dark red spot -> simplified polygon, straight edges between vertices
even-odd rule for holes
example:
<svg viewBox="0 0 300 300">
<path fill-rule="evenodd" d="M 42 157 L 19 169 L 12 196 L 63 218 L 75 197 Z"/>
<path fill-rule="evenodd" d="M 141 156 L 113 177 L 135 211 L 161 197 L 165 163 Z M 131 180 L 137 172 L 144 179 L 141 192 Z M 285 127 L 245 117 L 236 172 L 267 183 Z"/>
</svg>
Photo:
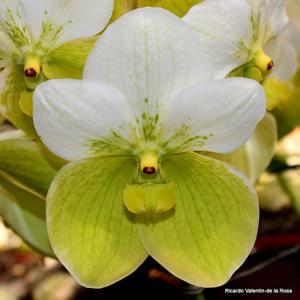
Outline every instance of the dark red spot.
<svg viewBox="0 0 300 300">
<path fill-rule="evenodd" d="M 267 66 L 267 70 L 269 71 L 273 69 L 274 65 L 274 62 L 272 61 L 270 61 Z"/>
<path fill-rule="evenodd" d="M 155 173 L 156 171 L 157 170 L 153 167 L 144 167 L 143 172 L 144 173 L 150 175 Z"/>
<path fill-rule="evenodd" d="M 35 69 L 33 68 L 28 68 L 30 69 L 26 69 L 24 72 L 25 76 L 28 77 L 34 78 L 37 77 L 37 73 Z"/>
</svg>

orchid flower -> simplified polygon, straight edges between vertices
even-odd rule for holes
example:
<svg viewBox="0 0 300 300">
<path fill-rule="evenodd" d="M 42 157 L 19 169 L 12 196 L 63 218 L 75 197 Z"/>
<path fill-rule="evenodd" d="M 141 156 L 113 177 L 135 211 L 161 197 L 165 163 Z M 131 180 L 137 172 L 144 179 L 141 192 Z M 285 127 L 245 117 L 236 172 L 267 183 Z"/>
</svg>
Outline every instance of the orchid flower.
<svg viewBox="0 0 300 300">
<path fill-rule="evenodd" d="M 273 76 L 280 80 L 285 80 L 290 78 L 295 71 L 296 59 L 295 49 L 288 43 L 283 44 L 277 42 L 276 38 L 280 32 L 284 29 L 288 22 L 286 13 L 284 0 L 207 0 L 195 6 L 184 16 L 183 20 L 193 28 L 198 34 L 204 49 L 212 58 L 215 62 L 215 78 L 223 78 L 226 76 L 239 76 L 253 78 L 261 82 L 273 70 Z"/>
<path fill-rule="evenodd" d="M 76 0 L 2 0 L 0 4 L 0 68 L 3 69 L 0 74 L 0 102 L 4 107 L 4 113 L 15 125 L 30 133 L 33 131 L 31 118 L 26 115 L 32 115 L 32 92 L 37 85 L 46 79 L 57 78 L 80 78 L 84 62 L 93 43 L 77 40 L 90 37 L 101 31 L 107 24 L 112 13 L 113 5 L 113 0 L 90 0 L 86 1 Z"/>
<path fill-rule="evenodd" d="M 35 92 L 33 118 L 36 129 L 42 140 L 51 151 L 70 162 L 60 170 L 51 185 L 47 198 L 47 223 L 50 241 L 57 257 L 77 280 L 85 286 L 100 288 L 111 284 L 130 274 L 150 255 L 173 274 L 186 281 L 199 286 L 208 287 L 224 284 L 243 262 L 252 249 L 258 227 L 258 211 L 256 194 L 251 185 L 244 176 L 224 163 L 198 154 L 192 151 L 211 151 L 223 153 L 234 150 L 248 139 L 259 121 L 265 113 L 265 97 L 262 88 L 256 81 L 244 78 L 233 78 L 212 82 L 213 71 L 195 33 L 179 18 L 162 8 L 145 8 L 135 10 L 125 15 L 109 26 L 97 43 L 86 63 L 83 80 L 65 79 L 50 80 L 38 86 Z"/>
<path fill-rule="evenodd" d="M 244 0 L 240 1 L 234 0 L 227 1 L 223 0 L 205 0 L 204 2 L 193 7 L 183 19 L 190 26 L 194 29 L 201 41 L 203 49 L 211 58 L 214 63 L 214 77 L 219 78 L 239 76 L 253 78 L 267 86 L 276 84 L 281 86 L 282 84 L 274 78 L 287 79 L 296 71 L 296 57 L 295 50 L 281 32 L 285 28 L 287 21 L 285 10 L 284 1 Z M 273 116 L 269 114 L 259 123 L 254 133 L 247 143 L 230 154 L 211 154 L 216 158 L 228 162 L 248 176 L 251 182 L 255 183 L 270 162 L 274 154 L 277 137 L 277 129 L 276 122 Z M 272 110 L 281 103 L 274 101 L 274 96 L 269 94 L 274 90 L 265 88 L 267 92 L 267 110 Z"/>
</svg>

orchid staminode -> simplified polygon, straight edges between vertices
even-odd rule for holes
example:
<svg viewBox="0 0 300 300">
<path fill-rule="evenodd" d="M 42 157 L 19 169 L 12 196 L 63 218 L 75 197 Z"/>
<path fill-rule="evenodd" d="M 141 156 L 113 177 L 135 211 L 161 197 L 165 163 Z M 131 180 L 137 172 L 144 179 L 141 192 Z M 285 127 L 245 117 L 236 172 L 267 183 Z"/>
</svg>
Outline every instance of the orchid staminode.
<svg viewBox="0 0 300 300">
<path fill-rule="evenodd" d="M 32 132 L 31 119 L 27 115 L 32 115 L 32 99 L 31 94 L 35 87 L 46 79 L 57 78 L 79 78 L 84 61 L 93 44 L 82 42 L 78 39 L 88 38 L 98 33 L 107 25 L 113 9 L 114 0 L 89 0 L 85 1 L 77 0 L 2 0 L 0 4 L 0 68 L 3 69 L 0 74 L 1 89 L 0 94 L 4 112 L 13 123 L 27 132 Z"/>
<path fill-rule="evenodd" d="M 188 24 L 196 31 L 202 42 L 203 48 L 212 58 L 215 63 L 215 70 L 214 74 L 215 78 L 223 78 L 226 76 L 239 76 L 252 78 L 261 81 L 273 71 L 273 76 L 280 80 L 286 80 L 290 78 L 295 71 L 296 61 L 296 54 L 294 48 L 288 43 L 278 43 L 276 38 L 288 23 L 284 0 L 206 0 L 191 9 L 183 19 Z"/>
<path fill-rule="evenodd" d="M 58 258 L 81 284 L 91 287 L 103 287 L 111 284 L 133 272 L 150 255 L 171 272 L 183 280 L 202 287 L 222 285 L 242 263 L 251 250 L 256 236 L 258 221 L 258 209 L 256 193 L 245 177 L 224 163 L 198 154 L 192 151 L 230 152 L 246 142 L 265 113 L 265 97 L 262 88 L 256 81 L 243 78 L 235 78 L 213 81 L 213 70 L 202 50 L 197 36 L 181 19 L 162 9 L 156 8 L 145 8 L 130 12 L 109 26 L 97 43 L 86 63 L 83 80 L 57 79 L 48 81 L 38 86 L 35 92 L 33 117 L 36 130 L 47 147 L 58 156 L 70 161 L 58 174 L 52 184 L 47 197 L 47 222 L 50 240 Z"/>
</svg>

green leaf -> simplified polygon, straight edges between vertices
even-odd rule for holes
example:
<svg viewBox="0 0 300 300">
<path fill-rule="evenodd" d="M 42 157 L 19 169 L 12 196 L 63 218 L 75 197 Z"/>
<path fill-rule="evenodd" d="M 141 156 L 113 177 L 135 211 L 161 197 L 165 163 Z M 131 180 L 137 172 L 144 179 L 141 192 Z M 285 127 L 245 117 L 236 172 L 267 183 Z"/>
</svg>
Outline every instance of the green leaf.
<svg viewBox="0 0 300 300">
<path fill-rule="evenodd" d="M 61 78 L 68 78 L 81 79 L 84 65 L 87 58 L 94 45 L 98 38 L 99 37 L 92 37 L 90 38 L 80 39 L 65 43 L 60 47 L 55 50 L 47 56 L 46 62 L 42 66 L 43 72 L 48 79 Z"/>
<path fill-rule="evenodd" d="M 0 214 L 9 226 L 34 249 L 47 256 L 55 256 L 50 245 L 47 232 L 45 219 L 46 203 L 44 198 L 33 192 L 29 189 L 10 176 L 1 171 L 0 172 Z"/>
<path fill-rule="evenodd" d="M 255 183 L 268 166 L 274 154 L 277 141 L 277 130 L 276 121 L 272 115 L 268 113 L 257 126 L 255 131 L 247 143 L 231 153 L 227 154 L 205 153 L 209 156 L 221 160 L 230 164 L 245 174 L 249 179 L 251 183 Z"/>
<path fill-rule="evenodd" d="M 256 236 L 258 224 L 258 205 L 256 193 L 247 181 L 239 176 L 236 171 L 230 170 L 221 162 L 193 153 L 168 156 L 161 164 L 167 182 L 173 182 L 175 186 L 176 200 L 176 206 L 173 212 L 169 212 L 163 216 L 157 215 L 140 223 L 139 227 L 142 240 L 146 250 L 152 256 L 163 266 L 176 276 L 194 285 L 204 287 L 213 287 L 221 285 L 228 281 L 233 273 L 243 262 L 252 249 Z"/>
<path fill-rule="evenodd" d="M 32 189 L 44 195 L 46 195 L 51 182 L 57 171 L 45 157 L 39 145 L 35 142 L 27 139 L 15 139 L 1 140 L 0 138 L 0 169 L 11 175 L 25 184 Z"/>
<path fill-rule="evenodd" d="M 47 221 L 50 240 L 56 255 L 74 277 L 84 286 L 98 288 L 109 285 L 123 278 L 134 271 L 144 260 L 147 255 L 139 239 L 136 225 L 127 217 L 122 201 L 124 188 L 133 181 L 137 168 L 135 160 L 129 157 L 101 157 L 68 164 L 60 171 L 52 184 L 47 199 Z"/>
<path fill-rule="evenodd" d="M 19 105 L 20 96 L 22 92 L 26 90 L 23 71 L 21 67 L 15 66 L 1 72 L 7 72 L 7 76 L 5 78 L 4 88 L 0 95 L 0 104 L 4 105 L 5 109 L 4 116 L 16 126 L 24 131 L 29 135 L 35 137 L 37 136 L 34 128 L 32 118 L 23 113 Z"/>
<path fill-rule="evenodd" d="M 191 7 L 203 1 L 201 0 L 137 0 L 138 2 L 138 6 L 141 7 L 150 6 L 161 7 L 170 11 L 180 17 L 182 17 L 188 12 Z"/>
</svg>

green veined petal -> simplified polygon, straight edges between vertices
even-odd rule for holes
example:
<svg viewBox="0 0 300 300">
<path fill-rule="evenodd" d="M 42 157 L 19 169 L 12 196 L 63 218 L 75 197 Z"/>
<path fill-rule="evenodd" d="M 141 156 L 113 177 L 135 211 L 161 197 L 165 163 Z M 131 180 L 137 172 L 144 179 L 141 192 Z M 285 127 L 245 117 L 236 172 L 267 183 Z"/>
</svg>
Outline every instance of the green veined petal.
<svg viewBox="0 0 300 300">
<path fill-rule="evenodd" d="M 45 195 L 56 172 L 55 168 L 51 164 L 44 156 L 40 147 L 36 142 L 26 139 L 10 139 L 6 140 L 0 141 L 0 169 L 8 173 L 33 189 Z"/>
<path fill-rule="evenodd" d="M 258 223 L 258 208 L 257 197 L 254 191 L 243 178 L 239 177 L 236 171 L 232 171 L 220 162 L 194 153 L 188 153 L 179 155 L 169 156 L 161 163 L 165 174 L 166 181 L 175 183 L 176 205 L 174 214 L 159 215 L 139 225 L 141 237 L 145 247 L 149 254 L 176 276 L 192 284 L 203 287 L 212 287 L 221 285 L 228 281 L 232 274 L 243 262 L 252 249 L 256 235 Z"/>
<path fill-rule="evenodd" d="M 137 168 L 135 160 L 129 157 L 102 157 L 69 164 L 61 170 L 51 186 L 47 200 L 47 220 L 50 239 L 54 250 L 57 256 L 70 272 L 82 285 L 97 288 L 109 285 L 121 279 L 131 273 L 143 262 L 147 255 L 139 239 L 136 225 L 128 219 L 122 202 L 123 192 L 127 184 L 132 182 Z"/>
<path fill-rule="evenodd" d="M 64 44 L 52 52 L 47 56 L 47 62 L 42 65 L 43 72 L 48 79 L 61 78 L 70 78 L 79 79 L 82 77 L 82 73 L 85 61 L 90 52 L 98 38 L 99 37 L 90 37 L 92 38 L 81 39 L 75 40 Z"/>
<path fill-rule="evenodd" d="M 46 210 L 46 206 L 45 199 L 31 191 L 8 175 L 1 171 L 0 172 L 0 214 L 8 225 L 23 239 L 33 248 L 45 255 L 50 256 L 55 256 L 49 242 L 46 226 L 45 214 Z"/>
</svg>

